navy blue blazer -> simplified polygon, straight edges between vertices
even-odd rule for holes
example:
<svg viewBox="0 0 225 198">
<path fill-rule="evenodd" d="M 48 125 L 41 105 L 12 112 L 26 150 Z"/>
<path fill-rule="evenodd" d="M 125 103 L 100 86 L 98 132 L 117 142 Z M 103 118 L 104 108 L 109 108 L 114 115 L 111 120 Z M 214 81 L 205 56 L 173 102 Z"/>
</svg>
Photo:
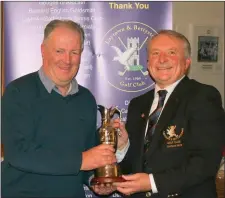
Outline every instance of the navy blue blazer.
<svg viewBox="0 0 225 198">
<path fill-rule="evenodd" d="M 218 91 L 212 86 L 202 84 L 185 76 L 176 87 L 167 101 L 157 124 L 145 161 L 143 161 L 143 151 L 146 122 L 154 97 L 154 89 L 145 94 L 131 100 L 128 109 L 128 113 L 126 127 L 129 135 L 130 145 L 129 149 L 124 159 L 121 163 L 121 167 L 124 174 L 144 172 L 143 168 L 145 165 L 145 172 L 153 174 L 158 192 L 157 194 L 152 194 L 151 197 L 165 198 L 168 197 L 196 198 L 204 197 L 205 198 L 217 198 L 216 192 L 215 178 L 221 160 L 225 129 L 225 114 L 222 106 L 221 97 Z M 151 195 L 144 193 L 136 193 L 130 197 L 145 197 Z"/>
</svg>

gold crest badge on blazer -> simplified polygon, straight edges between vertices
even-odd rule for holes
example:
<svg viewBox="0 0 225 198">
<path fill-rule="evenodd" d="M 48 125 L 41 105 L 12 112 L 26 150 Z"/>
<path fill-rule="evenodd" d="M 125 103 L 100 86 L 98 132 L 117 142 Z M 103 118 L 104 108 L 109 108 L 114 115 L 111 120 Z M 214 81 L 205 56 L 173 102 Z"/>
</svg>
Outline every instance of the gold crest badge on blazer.
<svg viewBox="0 0 225 198">
<path fill-rule="evenodd" d="M 170 126 L 166 129 L 167 130 L 163 132 L 163 135 L 166 141 L 167 147 L 168 148 L 178 147 L 182 147 L 183 145 L 182 140 L 181 142 L 181 138 L 184 134 L 184 130 L 182 127 L 180 131 L 176 131 L 176 125 L 172 125 Z"/>
</svg>

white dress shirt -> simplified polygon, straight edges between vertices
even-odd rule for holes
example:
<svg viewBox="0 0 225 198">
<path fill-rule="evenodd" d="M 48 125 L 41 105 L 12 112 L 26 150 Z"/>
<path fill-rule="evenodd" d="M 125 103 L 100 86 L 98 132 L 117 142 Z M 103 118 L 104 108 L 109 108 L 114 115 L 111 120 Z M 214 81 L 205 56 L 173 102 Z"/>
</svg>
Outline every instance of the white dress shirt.
<svg viewBox="0 0 225 198">
<path fill-rule="evenodd" d="M 163 89 L 167 91 L 167 93 L 166 97 L 164 101 L 164 106 L 163 104 L 162 110 L 159 116 L 159 118 L 161 114 L 165 105 L 167 102 L 171 94 L 175 88 L 178 84 L 185 76 L 184 76 L 172 84 L 165 88 Z M 156 109 L 158 104 L 159 96 L 157 92 L 162 89 L 156 84 L 155 86 L 154 99 L 150 110 L 149 115 Z M 126 146 L 121 150 L 117 150 L 116 154 L 117 162 L 121 162 L 125 156 L 128 149 L 130 145 L 129 139 L 128 142 Z M 152 192 L 154 193 L 158 193 L 158 191 L 155 183 L 153 174 L 149 174 L 150 182 L 152 188 Z M 145 136 L 147 131 L 147 129 L 145 132 Z"/>
</svg>

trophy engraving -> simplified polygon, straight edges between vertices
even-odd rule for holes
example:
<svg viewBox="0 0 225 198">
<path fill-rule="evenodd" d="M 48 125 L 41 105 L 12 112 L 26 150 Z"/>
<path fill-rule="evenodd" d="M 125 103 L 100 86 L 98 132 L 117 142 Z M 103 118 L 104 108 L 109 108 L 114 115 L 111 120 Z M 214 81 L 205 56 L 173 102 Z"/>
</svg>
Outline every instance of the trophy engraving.
<svg viewBox="0 0 225 198">
<path fill-rule="evenodd" d="M 116 108 L 110 108 L 108 109 L 102 106 L 103 105 L 98 105 L 98 109 L 101 115 L 102 124 L 99 130 L 100 138 L 100 142 L 101 144 L 105 144 L 112 145 L 116 152 L 117 146 L 117 135 L 118 131 L 111 126 L 110 122 L 114 115 L 114 114 L 118 114 L 120 118 L 121 117 L 121 113 L 119 109 L 115 107 Z M 103 184 L 117 182 L 121 182 L 125 181 L 121 176 L 121 171 L 119 165 L 116 163 L 112 164 L 110 164 L 103 167 L 97 168 L 95 171 L 95 177 L 91 180 L 91 184 L 94 185 L 99 184 Z"/>
</svg>

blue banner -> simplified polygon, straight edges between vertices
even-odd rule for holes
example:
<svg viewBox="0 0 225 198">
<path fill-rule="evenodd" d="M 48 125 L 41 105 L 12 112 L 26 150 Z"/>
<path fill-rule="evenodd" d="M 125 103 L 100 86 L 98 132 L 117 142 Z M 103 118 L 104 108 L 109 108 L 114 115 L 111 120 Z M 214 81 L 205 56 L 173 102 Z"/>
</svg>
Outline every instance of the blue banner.
<svg viewBox="0 0 225 198">
<path fill-rule="evenodd" d="M 76 78 L 80 84 L 90 89 L 96 98 L 97 103 L 107 107 L 116 106 L 122 111 L 122 120 L 126 122 L 127 108 L 130 100 L 133 98 L 146 92 L 153 88 L 154 83 L 149 76 L 146 66 L 147 60 L 146 44 L 148 39 L 155 35 L 159 29 L 172 29 L 172 2 L 87 2 L 83 1 L 79 2 L 75 1 L 51 2 L 44 1 L 42 2 L 4 2 L 4 22 L 5 26 L 4 30 L 5 40 L 4 44 L 5 56 L 5 84 L 21 76 L 38 70 L 42 64 L 41 52 L 40 48 L 43 38 L 44 27 L 52 20 L 57 19 L 68 19 L 73 20 L 81 24 L 85 32 L 85 40 L 80 69 Z M 96 197 L 85 185 L 86 197 Z M 120 197 L 117 193 L 110 197 Z"/>
</svg>

